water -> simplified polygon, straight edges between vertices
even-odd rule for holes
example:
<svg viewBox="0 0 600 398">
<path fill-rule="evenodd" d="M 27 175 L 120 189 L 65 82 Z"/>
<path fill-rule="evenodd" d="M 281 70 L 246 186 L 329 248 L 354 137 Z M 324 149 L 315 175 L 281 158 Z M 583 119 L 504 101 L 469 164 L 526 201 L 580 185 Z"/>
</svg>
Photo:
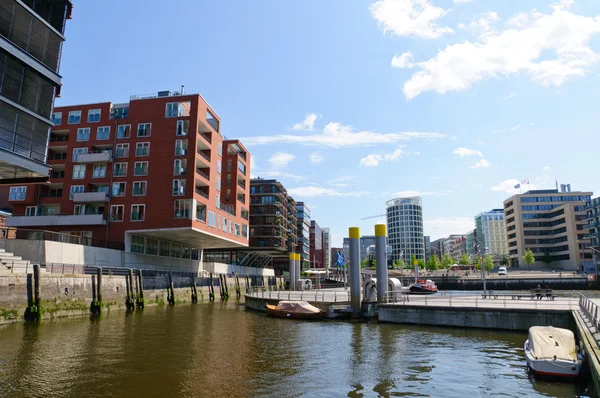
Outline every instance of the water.
<svg viewBox="0 0 600 398">
<path fill-rule="evenodd" d="M 371 323 L 309 322 L 267 318 L 261 313 L 249 312 L 235 302 L 146 308 L 142 313 L 115 312 L 94 322 L 86 318 L 66 319 L 37 326 L 18 324 L 0 328 L 0 396 L 21 397 L 104 397 L 139 396 L 232 397 L 255 396 L 290 397 L 302 396 L 319 397 L 422 396 L 447 397 L 484 396 L 530 397 L 541 396 L 561 397 L 596 396 L 588 382 L 550 382 L 534 378 L 527 372 L 522 347 L 527 334 L 443 328 L 430 328 Z"/>
</svg>

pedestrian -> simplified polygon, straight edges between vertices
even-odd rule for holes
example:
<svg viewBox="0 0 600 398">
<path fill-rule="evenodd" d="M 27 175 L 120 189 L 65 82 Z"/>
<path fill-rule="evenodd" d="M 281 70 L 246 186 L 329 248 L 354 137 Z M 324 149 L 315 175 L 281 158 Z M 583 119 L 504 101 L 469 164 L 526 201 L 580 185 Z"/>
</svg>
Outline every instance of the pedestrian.
<svg viewBox="0 0 600 398">
<path fill-rule="evenodd" d="M 537 289 L 535 290 L 537 290 L 536 295 L 537 300 L 541 300 L 542 298 L 541 289 L 541 285 L 537 285 Z"/>
</svg>

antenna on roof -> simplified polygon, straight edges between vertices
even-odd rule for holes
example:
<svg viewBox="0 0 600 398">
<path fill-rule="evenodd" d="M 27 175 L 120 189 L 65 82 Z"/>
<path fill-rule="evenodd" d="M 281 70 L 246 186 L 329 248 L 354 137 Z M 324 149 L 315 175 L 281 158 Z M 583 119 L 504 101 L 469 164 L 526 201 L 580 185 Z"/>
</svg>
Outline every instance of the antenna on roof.
<svg viewBox="0 0 600 398">
<path fill-rule="evenodd" d="M 184 85 L 181 85 L 181 95 L 184 95 Z"/>
</svg>

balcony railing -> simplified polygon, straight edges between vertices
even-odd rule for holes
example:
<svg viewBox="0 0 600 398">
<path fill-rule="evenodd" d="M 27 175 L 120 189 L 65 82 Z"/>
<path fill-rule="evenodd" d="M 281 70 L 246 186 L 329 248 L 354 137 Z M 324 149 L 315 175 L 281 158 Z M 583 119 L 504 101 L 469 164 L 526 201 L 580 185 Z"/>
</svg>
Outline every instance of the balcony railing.
<svg viewBox="0 0 600 398">
<path fill-rule="evenodd" d="M 234 216 L 236 216 L 234 206 L 221 203 L 220 202 L 219 208 L 224 211 Z"/>
<path fill-rule="evenodd" d="M 81 192 L 73 194 L 73 202 L 78 203 L 103 202 L 106 202 L 108 199 L 108 194 L 103 191 L 98 192 Z"/>
<path fill-rule="evenodd" d="M 69 137 L 68 136 L 67 134 L 66 136 L 60 135 L 51 135 L 49 141 L 52 142 L 67 142 Z"/>
<path fill-rule="evenodd" d="M 211 138 L 207 134 L 200 132 L 199 135 L 203 138 L 209 143 L 211 143 Z"/>
<path fill-rule="evenodd" d="M 13 227 L 46 226 L 58 226 L 81 225 L 102 225 L 107 224 L 103 214 L 86 214 L 80 215 L 51 215 L 29 216 L 13 216 L 6 219 L 6 226 Z"/>
<path fill-rule="evenodd" d="M 207 199 L 209 198 L 207 194 L 201 190 L 197 189 L 194 191 L 201 196 Z"/>
<path fill-rule="evenodd" d="M 82 154 L 78 154 L 76 162 L 79 163 L 104 163 L 112 161 L 112 153 L 107 151 L 106 152 L 94 153 Z"/>
<path fill-rule="evenodd" d="M 203 177 L 208 180 L 210 179 L 208 174 L 205 173 L 199 169 L 196 169 L 197 174 L 201 175 Z"/>
<path fill-rule="evenodd" d="M 209 162 L 210 162 L 210 157 L 201 151 L 199 150 L 196 152 L 202 157 Z"/>
</svg>

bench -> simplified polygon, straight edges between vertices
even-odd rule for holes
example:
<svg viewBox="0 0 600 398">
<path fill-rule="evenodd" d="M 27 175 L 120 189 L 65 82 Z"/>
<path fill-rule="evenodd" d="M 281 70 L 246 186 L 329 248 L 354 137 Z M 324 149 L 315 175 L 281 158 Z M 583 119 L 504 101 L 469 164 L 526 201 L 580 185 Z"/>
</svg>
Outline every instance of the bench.
<svg viewBox="0 0 600 398">
<path fill-rule="evenodd" d="M 549 300 L 554 300 L 554 298 L 558 296 L 554 294 L 553 295 L 552 289 L 530 289 L 530 293 L 531 299 L 538 298 L 536 299 L 541 300 L 545 297 Z"/>
</svg>

